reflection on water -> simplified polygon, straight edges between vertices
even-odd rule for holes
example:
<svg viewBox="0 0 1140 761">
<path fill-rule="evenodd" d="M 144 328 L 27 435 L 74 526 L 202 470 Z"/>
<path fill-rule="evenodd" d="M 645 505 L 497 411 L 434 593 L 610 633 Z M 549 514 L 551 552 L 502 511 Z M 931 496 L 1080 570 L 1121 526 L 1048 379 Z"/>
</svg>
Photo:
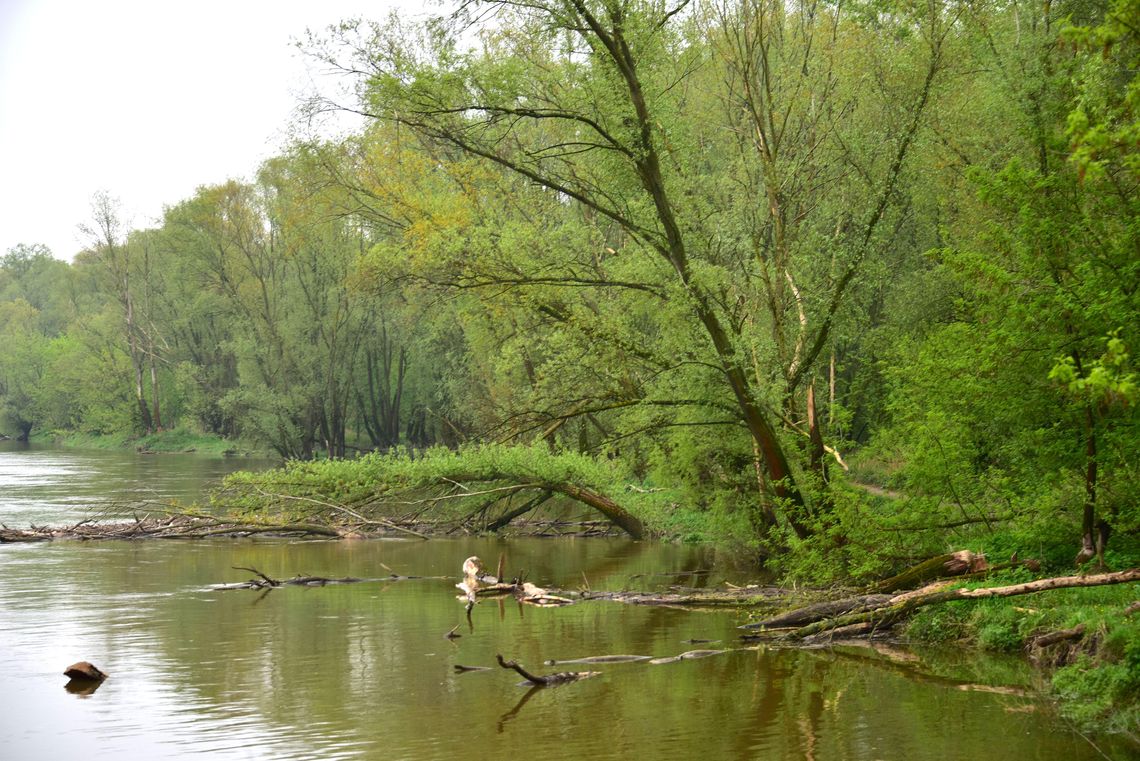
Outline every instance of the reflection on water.
<svg viewBox="0 0 1140 761">
<path fill-rule="evenodd" d="M 1087 742 L 1064 728 L 1030 692 L 963 689 L 964 682 L 984 679 L 985 661 L 972 656 L 965 671 L 950 663 L 935 664 L 940 674 L 919 679 L 911 654 L 759 648 L 658 665 L 639 662 L 548 667 L 542 662 L 614 654 L 669 657 L 694 648 L 688 640 L 718 640 L 733 649 L 740 616 L 598 602 L 548 609 L 521 606 L 513 600 L 483 600 L 473 608 L 469 629 L 455 587 L 463 557 L 506 554 L 509 572 L 525 570 L 537 585 L 572 589 L 585 574 L 594 589 L 621 589 L 638 575 L 703 571 L 708 583 L 748 581 L 710 550 L 614 540 L 470 540 L 287 543 L 267 541 L 63 543 L 0 546 L 0 696 L 0 740 L 10 758 L 178 758 L 210 753 L 220 758 L 353 758 L 414 759 L 593 758 L 932 759 L 990 757 L 999 737 L 1003 759 L 1101 759 Z M 317 588 L 211 591 L 208 585 L 248 579 L 235 565 L 255 568 L 275 578 L 306 575 L 379 579 L 390 573 L 447 579 L 385 580 Z M 515 673 L 497 668 L 456 674 L 455 665 L 494 666 L 497 652 L 539 673 L 576 668 L 603 672 L 595 678 L 554 688 L 527 689 Z M 80 699 L 64 690 L 63 667 L 87 659 L 111 674 L 94 695 Z M 1018 661 L 1001 661 L 1002 679 L 1028 683 L 1029 674 Z M 459 639 L 444 636 L 459 623 Z"/>
<path fill-rule="evenodd" d="M 169 504 L 171 500 L 189 502 L 200 498 L 208 486 L 234 470 L 269 467 L 269 461 L 246 458 L 213 458 L 187 454 L 143 455 L 128 451 L 77 450 L 30 445 L 12 441 L 0 441 L 0 522 L 12 527 L 24 528 L 30 525 L 69 525 L 94 516 L 111 517 L 137 511 L 139 503 Z"/>
<path fill-rule="evenodd" d="M 518 605 L 514 600 L 481 600 L 467 616 L 455 586 L 463 559 L 475 554 L 492 564 L 505 552 L 507 570 L 547 588 L 611 590 L 746 583 L 751 575 L 709 549 L 614 540 L 465 540 L 328 542 L 222 541 L 62 542 L 0 547 L 0 757 L 14 759 L 105 758 L 338 759 L 650 758 L 655 759 L 934 759 L 990 757 L 999 746 L 1004 759 L 1103 759 L 1098 750 L 1057 722 L 1044 703 L 1033 697 L 1031 675 L 1020 660 L 958 659 L 943 651 L 921 661 L 907 650 L 736 648 L 741 613 L 704 613 L 594 601 L 549 610 Z M 87 517 L 87 506 L 133 499 L 194 499 L 204 484 L 242 463 L 182 456 L 30 449 L 0 443 L 0 523 L 67 524 Z M 254 568 L 275 579 L 303 575 L 378 579 L 358 584 L 212 592 L 212 584 L 245 581 L 251 574 L 234 567 Z M 494 663 L 498 653 L 539 674 L 571 668 L 603 672 L 595 678 L 554 688 L 529 689 Z M 703 645 L 731 651 L 696 660 L 544 666 L 545 661 L 620 654 L 668 658 Z M 61 671 L 83 659 L 111 674 L 95 691 L 72 691 Z M 1128 749 L 1101 747 L 1111 757 L 1126 758 Z M 392 582 L 391 573 L 430 578 Z M 456 665 L 492 668 L 457 674 Z"/>
</svg>

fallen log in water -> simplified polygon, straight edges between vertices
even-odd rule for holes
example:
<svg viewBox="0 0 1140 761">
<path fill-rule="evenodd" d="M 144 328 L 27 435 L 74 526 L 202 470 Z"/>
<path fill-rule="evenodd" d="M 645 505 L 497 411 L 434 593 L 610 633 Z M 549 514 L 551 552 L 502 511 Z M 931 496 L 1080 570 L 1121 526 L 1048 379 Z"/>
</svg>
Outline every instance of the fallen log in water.
<svg viewBox="0 0 1140 761">
<path fill-rule="evenodd" d="M 582 600 L 600 600 L 620 602 L 637 605 L 671 606 L 685 608 L 718 608 L 731 607 L 735 608 L 773 606 L 777 605 L 790 594 L 789 590 L 773 587 L 744 587 L 725 590 L 695 589 L 676 589 L 663 593 L 590 591 L 581 595 Z"/>
<path fill-rule="evenodd" d="M 649 665 L 659 665 L 678 662 L 684 660 L 690 660 L 703 658 L 725 653 L 731 651 L 726 649 L 716 650 L 711 650 L 706 649 L 689 651 L 673 656 L 649 659 Z"/>
<path fill-rule="evenodd" d="M 297 538 L 304 537 L 341 538 L 341 532 L 328 526 L 302 523 L 281 524 L 247 521 L 232 517 L 203 515 L 192 513 L 180 513 L 172 514 L 160 512 L 156 515 L 148 514 L 130 521 L 98 522 L 87 520 L 65 527 L 43 527 L 31 526 L 28 531 L 0 530 L 0 542 L 35 541 L 60 539 L 69 540 L 198 539 L 262 535 L 281 536 Z"/>
<path fill-rule="evenodd" d="M 350 577 L 345 577 L 338 579 L 301 575 L 289 579 L 281 580 L 271 578 L 255 568 L 249 567 L 232 567 L 236 570 L 244 570 L 253 573 L 259 578 L 248 581 L 243 586 L 247 588 L 255 588 L 259 589 L 280 587 L 285 585 L 304 586 L 324 586 L 332 584 L 345 584 L 366 581 L 362 578 Z"/>
<path fill-rule="evenodd" d="M 562 660 L 558 659 L 549 659 L 544 661 L 545 665 L 552 666 L 564 664 L 609 664 L 648 661 L 652 660 L 653 656 L 631 655 L 605 655 Z"/>
<path fill-rule="evenodd" d="M 534 675 L 529 673 L 513 660 L 507 662 L 501 654 L 496 654 L 497 661 L 502 668 L 513 670 L 525 678 L 526 682 L 536 686 L 552 686 L 580 680 L 599 675 L 601 672 L 588 671 L 584 672 L 563 672 L 547 675 Z"/>
<path fill-rule="evenodd" d="M 49 540 L 52 537 L 33 532 L 4 528 L 0 532 L 0 543 L 36 542 Z"/>
<path fill-rule="evenodd" d="M 390 575 L 385 577 L 371 578 L 344 577 L 340 578 L 333 578 L 305 575 L 298 575 L 288 579 L 276 579 L 272 578 L 253 567 L 232 567 L 236 570 L 248 571 L 259 577 L 242 582 L 218 584 L 209 586 L 209 591 L 223 591 L 256 589 L 265 590 L 288 586 L 321 587 L 331 585 L 372 582 L 388 582 L 414 580 L 442 580 L 447 577 L 429 577 Z"/>
<path fill-rule="evenodd" d="M 742 626 L 745 629 L 766 629 L 796 627 L 843 614 L 872 609 L 890 601 L 894 596 L 885 594 L 870 594 L 811 604 L 776 616 Z"/>
<path fill-rule="evenodd" d="M 477 666 L 469 666 L 458 664 L 454 664 L 453 667 L 456 674 L 483 671 L 491 671 L 491 667 Z"/>
</svg>

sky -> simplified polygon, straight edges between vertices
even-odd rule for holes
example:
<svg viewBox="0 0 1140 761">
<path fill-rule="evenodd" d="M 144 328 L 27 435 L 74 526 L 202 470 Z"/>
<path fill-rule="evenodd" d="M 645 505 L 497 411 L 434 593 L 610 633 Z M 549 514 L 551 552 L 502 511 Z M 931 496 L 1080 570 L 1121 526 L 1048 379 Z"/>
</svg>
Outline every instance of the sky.
<svg viewBox="0 0 1140 761">
<path fill-rule="evenodd" d="M 437 6 L 414 0 L 69 0 L 0 0 L 0 256 L 19 243 L 47 245 L 58 258 L 69 260 L 86 244 L 77 227 L 90 220 L 92 195 L 101 190 L 120 200 L 123 217 L 136 229 L 157 223 L 164 208 L 191 196 L 199 186 L 252 177 L 259 163 L 279 152 L 287 138 L 301 95 L 315 86 L 325 88 L 333 79 L 292 45 L 310 29 L 317 32 L 347 17 L 383 19 L 394 11 L 406 18 L 439 11 Z"/>
</svg>

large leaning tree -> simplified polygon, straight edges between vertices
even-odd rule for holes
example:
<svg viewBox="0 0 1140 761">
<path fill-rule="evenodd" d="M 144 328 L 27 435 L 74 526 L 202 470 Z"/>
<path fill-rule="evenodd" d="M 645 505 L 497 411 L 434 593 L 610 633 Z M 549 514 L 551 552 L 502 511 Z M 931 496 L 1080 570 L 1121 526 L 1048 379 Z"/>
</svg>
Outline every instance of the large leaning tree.
<svg viewBox="0 0 1140 761">
<path fill-rule="evenodd" d="M 590 275 L 600 287 L 627 288 L 631 299 L 663 293 L 665 312 L 691 340 L 677 342 L 678 368 L 701 374 L 720 394 L 752 442 L 758 491 L 756 523 L 769 528 L 782 521 L 802 538 L 826 500 L 813 500 L 797 472 L 789 431 L 807 432 L 796 417 L 815 418 L 809 390 L 818 366 L 832 348 L 832 332 L 863 264 L 891 245 L 906 167 L 937 85 L 948 35 L 956 24 L 952 7 L 934 2 L 849 12 L 841 6 L 814 2 L 647 0 L 493 0 L 464 3 L 454 15 L 413 29 L 397 24 L 345 25 L 315 53 L 356 78 L 360 100 L 354 109 L 404 130 L 441 155 L 474 158 L 541 190 L 566 208 L 580 208 L 593 225 L 620 232 L 608 256 L 645 260 L 641 281 L 613 279 L 601 257 Z M 811 460 L 817 463 L 824 446 L 816 429 Z"/>
</svg>

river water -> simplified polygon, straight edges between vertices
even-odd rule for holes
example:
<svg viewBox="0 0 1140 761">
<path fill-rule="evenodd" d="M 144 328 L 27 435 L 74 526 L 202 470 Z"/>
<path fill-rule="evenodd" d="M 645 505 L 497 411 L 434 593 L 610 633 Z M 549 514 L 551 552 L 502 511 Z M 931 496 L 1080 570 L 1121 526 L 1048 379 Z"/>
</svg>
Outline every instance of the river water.
<svg viewBox="0 0 1140 761">
<path fill-rule="evenodd" d="M 477 554 L 492 566 L 503 553 L 508 569 L 544 586 L 617 590 L 748 583 L 749 573 L 709 548 L 616 540 L 460 540 L 329 541 L 59 542 L 0 546 L 0 758 L 11 759 L 107 758 L 342 759 L 646 758 L 651 759 L 905 759 L 917 761 L 1001 756 L 1004 760 L 1129 758 L 1129 747 L 1083 737 L 1065 725 L 1034 691 L 1034 674 L 1018 659 L 990 659 L 952 651 L 914 652 L 900 647 L 742 648 L 736 637 L 745 613 L 707 613 L 597 601 L 546 610 L 494 599 L 479 602 L 468 621 L 454 587 L 463 558 Z M 118 502 L 143 489 L 150 499 L 189 498 L 228 463 L 126 454 L 0 450 L 0 523 L 75 521 L 88 497 Z M 527 689 L 515 673 L 496 668 L 456 674 L 454 666 L 494 666 L 498 652 L 537 672 L 596 669 L 600 676 L 555 688 Z M 328 587 L 217 591 L 209 585 L 250 579 L 252 567 L 278 579 L 300 574 L 378 580 Z M 670 656 L 697 648 L 729 650 L 707 658 L 655 665 L 644 663 L 544 666 L 544 660 L 615 654 Z M 112 676 L 90 695 L 69 693 L 62 670 L 77 660 L 90 660 Z M 389 574 L 438 578 L 385 581 Z M 458 625 L 456 640 L 443 636 Z"/>
</svg>

